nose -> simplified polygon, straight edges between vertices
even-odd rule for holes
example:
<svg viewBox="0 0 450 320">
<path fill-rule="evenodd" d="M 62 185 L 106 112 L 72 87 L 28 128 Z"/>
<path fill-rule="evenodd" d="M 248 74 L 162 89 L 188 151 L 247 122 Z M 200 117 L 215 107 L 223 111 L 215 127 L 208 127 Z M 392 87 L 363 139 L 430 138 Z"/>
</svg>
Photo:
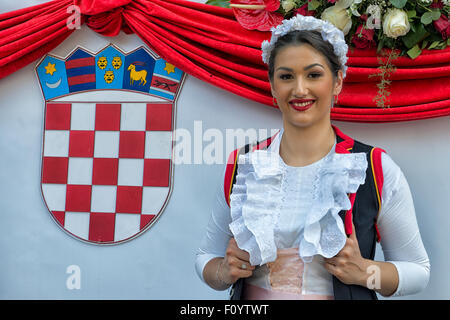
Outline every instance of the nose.
<svg viewBox="0 0 450 320">
<path fill-rule="evenodd" d="M 306 81 L 300 77 L 298 77 L 295 82 L 294 92 L 293 92 L 295 96 L 300 96 L 298 97 L 306 96 L 308 92 Z"/>
</svg>

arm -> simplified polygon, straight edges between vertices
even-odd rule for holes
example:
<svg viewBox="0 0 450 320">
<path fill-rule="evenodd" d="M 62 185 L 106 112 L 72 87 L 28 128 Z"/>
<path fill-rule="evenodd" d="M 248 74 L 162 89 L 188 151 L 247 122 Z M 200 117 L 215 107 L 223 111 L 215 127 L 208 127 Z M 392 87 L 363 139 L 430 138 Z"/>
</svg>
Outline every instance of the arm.
<svg viewBox="0 0 450 320">
<path fill-rule="evenodd" d="M 231 222 L 230 209 L 225 201 L 223 189 L 223 183 L 217 191 L 211 215 L 206 232 L 196 256 L 196 270 L 199 277 L 212 288 L 216 290 L 225 290 L 239 278 L 251 276 L 254 267 L 250 265 L 248 253 L 238 248 L 229 227 Z M 245 263 L 247 267 L 245 271 L 240 267 Z"/>
<path fill-rule="evenodd" d="M 208 285 L 214 289 L 219 290 L 224 290 L 226 289 L 240 278 L 250 277 L 255 267 L 250 265 L 248 253 L 238 248 L 236 241 L 231 237 L 227 248 L 225 258 L 218 257 L 211 260 L 207 263 L 203 271 L 203 278 Z M 246 269 L 242 269 L 242 264 L 246 264 Z"/>
<path fill-rule="evenodd" d="M 430 262 L 422 241 L 416 217 L 412 195 L 407 181 L 404 175 L 400 169 L 388 155 L 382 154 L 382 160 L 385 183 L 383 187 L 383 200 L 378 222 L 381 238 L 381 245 L 384 255 L 384 259 L 396 267 L 398 274 L 399 282 L 397 290 L 391 296 L 398 296 L 409 295 L 417 293 L 424 289 L 429 281 L 430 271 Z"/>
<path fill-rule="evenodd" d="M 381 236 L 381 244 L 386 262 L 374 261 L 362 258 L 354 232 L 348 239 L 343 249 L 334 257 L 330 259 L 325 259 L 325 268 L 343 282 L 347 284 L 355 284 L 367 287 L 376 291 L 384 296 L 394 296 L 414 294 L 424 289 L 428 282 L 430 266 L 427 254 L 422 243 L 416 219 L 412 197 L 406 179 L 398 166 L 387 155 L 383 154 L 383 170 L 385 182 L 383 186 L 382 203 L 378 223 Z"/>
</svg>

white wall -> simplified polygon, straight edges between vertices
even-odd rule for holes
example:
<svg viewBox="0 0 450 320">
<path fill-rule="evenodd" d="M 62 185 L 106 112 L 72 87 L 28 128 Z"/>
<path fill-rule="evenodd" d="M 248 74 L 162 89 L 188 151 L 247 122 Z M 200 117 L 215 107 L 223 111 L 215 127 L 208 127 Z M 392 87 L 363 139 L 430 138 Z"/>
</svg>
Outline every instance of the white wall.
<svg viewBox="0 0 450 320">
<path fill-rule="evenodd" d="M 0 81 L 0 242 L 0 299 L 227 299 L 227 292 L 215 292 L 199 280 L 194 269 L 195 253 L 209 218 L 209 212 L 224 165 L 179 165 L 175 167 L 173 192 L 165 210 L 154 226 L 135 239 L 119 245 L 102 247 L 81 242 L 64 233 L 52 219 L 43 202 L 40 190 L 40 173 L 44 102 L 34 70 L 36 62 Z M 422 238 L 431 260 L 431 278 L 428 286 L 421 294 L 405 297 L 409 299 L 450 299 L 450 278 L 447 272 L 450 261 L 449 237 L 450 223 L 449 207 L 450 175 L 448 164 L 450 157 L 450 117 L 434 119 L 390 124 L 363 124 L 335 122 L 344 132 L 361 141 L 385 148 L 403 170 L 409 182 L 414 198 Z M 178 101 L 176 120 L 177 128 L 186 128 L 193 134 L 194 121 L 202 121 L 203 132 L 209 128 L 216 128 L 225 132 L 225 128 L 279 128 L 281 121 L 279 111 L 244 99 L 205 83 L 188 75 Z M 64 57 L 79 44 L 94 52 L 112 42 L 127 52 L 143 44 L 138 37 L 121 34 L 115 38 L 104 38 L 83 27 L 51 53 Z M 66 268 L 70 265 L 78 265 L 81 270 L 81 290 L 68 290 L 66 286 L 67 275 Z M 15 1 L 16 9 L 44 1 Z M 0 13 L 15 9 L 2 3 Z M 376 258 L 383 259 L 380 249 Z"/>
</svg>

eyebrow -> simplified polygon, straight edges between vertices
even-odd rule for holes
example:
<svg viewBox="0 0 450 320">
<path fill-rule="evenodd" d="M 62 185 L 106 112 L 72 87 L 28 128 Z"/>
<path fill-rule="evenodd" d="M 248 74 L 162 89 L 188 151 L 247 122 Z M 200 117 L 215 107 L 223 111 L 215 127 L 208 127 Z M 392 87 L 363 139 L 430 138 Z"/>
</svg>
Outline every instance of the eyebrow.
<svg viewBox="0 0 450 320">
<path fill-rule="evenodd" d="M 304 70 L 305 71 L 309 69 L 310 69 L 315 66 L 319 66 L 325 69 L 324 66 L 318 63 L 315 63 L 305 67 Z M 294 71 L 290 68 L 284 67 L 281 67 L 277 68 L 277 71 L 281 69 L 281 70 L 292 71 L 290 72 Z"/>
</svg>

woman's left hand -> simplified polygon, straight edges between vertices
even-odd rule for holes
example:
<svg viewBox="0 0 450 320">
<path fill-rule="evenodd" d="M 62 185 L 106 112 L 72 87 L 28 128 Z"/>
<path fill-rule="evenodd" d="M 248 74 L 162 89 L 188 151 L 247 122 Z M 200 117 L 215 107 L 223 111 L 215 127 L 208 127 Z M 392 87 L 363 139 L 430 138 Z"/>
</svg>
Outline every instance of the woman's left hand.
<svg viewBox="0 0 450 320">
<path fill-rule="evenodd" d="M 361 254 L 356 236 L 355 228 L 352 222 L 352 233 L 347 239 L 345 246 L 342 249 L 337 255 L 331 258 L 324 258 L 324 265 L 327 271 L 338 278 L 342 282 L 345 284 L 355 284 L 365 286 L 366 284 L 368 260 L 362 257 Z"/>
</svg>

